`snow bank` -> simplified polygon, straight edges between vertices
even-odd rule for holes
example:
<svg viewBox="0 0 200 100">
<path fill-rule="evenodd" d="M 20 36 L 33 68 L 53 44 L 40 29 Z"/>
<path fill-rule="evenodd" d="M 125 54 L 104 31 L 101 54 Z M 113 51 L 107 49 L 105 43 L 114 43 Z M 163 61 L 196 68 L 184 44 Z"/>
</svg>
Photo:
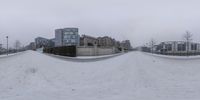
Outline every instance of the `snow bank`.
<svg viewBox="0 0 200 100">
<path fill-rule="evenodd" d="M 144 53 L 148 55 L 157 57 L 170 59 L 183 60 L 191 60 L 200 59 L 200 55 L 192 56 L 179 56 L 167 55 L 155 54 L 143 52 Z"/>
<path fill-rule="evenodd" d="M 74 58 L 85 59 L 89 59 L 102 58 L 109 57 L 116 56 L 124 54 L 125 53 L 119 53 L 115 54 L 106 55 L 96 56 L 79 56 Z"/>
<path fill-rule="evenodd" d="M 17 52 L 19 53 L 14 53 L 6 55 L 8 54 L 6 54 L 0 55 L 0 58 L 10 57 L 16 55 L 23 53 L 21 52 Z"/>
</svg>

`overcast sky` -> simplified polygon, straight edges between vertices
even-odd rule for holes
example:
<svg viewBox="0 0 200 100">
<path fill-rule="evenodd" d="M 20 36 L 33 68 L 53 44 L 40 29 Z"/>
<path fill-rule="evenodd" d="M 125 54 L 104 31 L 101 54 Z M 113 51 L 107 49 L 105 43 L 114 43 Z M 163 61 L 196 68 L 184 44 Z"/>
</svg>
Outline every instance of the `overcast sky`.
<svg viewBox="0 0 200 100">
<path fill-rule="evenodd" d="M 183 35 L 186 30 L 190 31 L 193 35 L 193 40 L 200 43 L 200 11 L 199 13 L 200 5 L 200 0 L 0 0 L 0 43 L 5 44 L 5 36 L 8 35 L 12 44 L 16 40 L 20 40 L 23 44 L 27 44 L 32 41 L 34 41 L 34 37 L 40 36 L 48 38 L 54 38 L 54 30 L 58 28 L 73 27 L 79 27 L 79 34 L 86 34 L 94 36 L 102 36 L 106 35 L 111 36 L 119 40 L 123 40 L 127 39 L 131 40 L 132 45 L 135 46 L 143 45 L 153 38 L 158 42 L 162 41 L 175 40 L 182 40 Z"/>
</svg>

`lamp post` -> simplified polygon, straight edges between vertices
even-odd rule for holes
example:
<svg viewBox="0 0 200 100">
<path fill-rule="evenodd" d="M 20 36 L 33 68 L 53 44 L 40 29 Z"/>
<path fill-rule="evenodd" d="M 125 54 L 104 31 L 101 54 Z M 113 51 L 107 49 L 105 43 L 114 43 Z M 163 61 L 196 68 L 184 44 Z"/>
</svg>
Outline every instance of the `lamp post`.
<svg viewBox="0 0 200 100">
<path fill-rule="evenodd" d="M 7 42 L 7 56 L 9 52 L 8 47 L 8 36 L 6 36 Z"/>
</svg>

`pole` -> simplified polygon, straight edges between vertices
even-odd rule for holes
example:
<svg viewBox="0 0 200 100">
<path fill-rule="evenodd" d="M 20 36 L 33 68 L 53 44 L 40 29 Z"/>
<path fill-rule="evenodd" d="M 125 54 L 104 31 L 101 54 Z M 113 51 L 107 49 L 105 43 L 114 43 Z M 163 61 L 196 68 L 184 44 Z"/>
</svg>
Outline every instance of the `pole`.
<svg viewBox="0 0 200 100">
<path fill-rule="evenodd" d="M 9 52 L 8 47 L 8 36 L 6 36 L 7 42 L 7 56 Z"/>
</svg>

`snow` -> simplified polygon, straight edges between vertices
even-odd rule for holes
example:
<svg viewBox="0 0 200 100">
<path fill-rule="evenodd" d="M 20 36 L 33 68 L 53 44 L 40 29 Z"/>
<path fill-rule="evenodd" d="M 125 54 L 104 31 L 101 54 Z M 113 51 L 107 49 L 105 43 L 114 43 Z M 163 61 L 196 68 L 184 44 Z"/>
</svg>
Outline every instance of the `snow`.
<svg viewBox="0 0 200 100">
<path fill-rule="evenodd" d="M 133 52 L 129 53 L 109 59 L 95 62 L 90 62 L 86 63 L 65 61 L 36 52 L 32 51 L 28 51 L 11 57 L 6 57 L 0 60 L 0 100 L 199 100 L 200 98 L 200 66 L 200 59 L 187 60 L 175 59 L 170 59 L 166 57 L 160 57 L 140 52 Z"/>
<path fill-rule="evenodd" d="M 6 55 L 8 54 L 4 54 L 0 55 L 0 58 L 10 57 L 21 53 L 23 52 L 19 52 L 17 53 L 13 53 Z"/>
<path fill-rule="evenodd" d="M 151 53 L 145 53 L 148 55 L 154 56 L 162 58 L 174 59 L 179 60 L 177 59 L 182 60 L 189 60 L 200 59 L 200 55 L 184 56 L 181 56 L 169 55 L 153 54 Z"/>
</svg>

